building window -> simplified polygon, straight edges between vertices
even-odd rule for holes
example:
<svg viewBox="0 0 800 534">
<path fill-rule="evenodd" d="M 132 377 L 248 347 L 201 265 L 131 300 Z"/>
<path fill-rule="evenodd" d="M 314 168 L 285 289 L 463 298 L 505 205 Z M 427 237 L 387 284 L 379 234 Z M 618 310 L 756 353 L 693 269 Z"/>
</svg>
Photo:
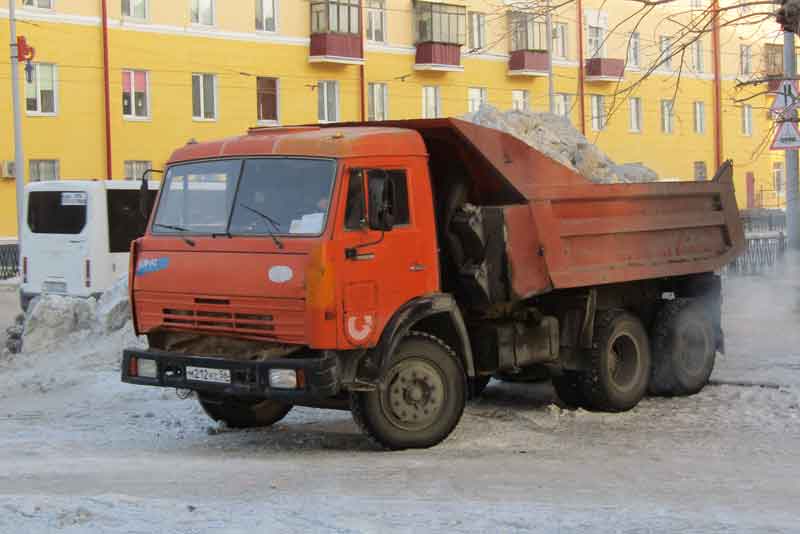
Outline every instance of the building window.
<svg viewBox="0 0 800 534">
<path fill-rule="evenodd" d="M 546 25 L 543 19 L 537 18 L 532 14 L 520 12 L 510 12 L 511 46 L 512 51 L 526 50 L 531 51 L 548 51 L 546 36 Z"/>
<path fill-rule="evenodd" d="M 191 7 L 191 23 L 201 25 L 214 26 L 215 12 L 214 0 L 192 0 Z"/>
<path fill-rule="evenodd" d="M 486 16 L 484 13 L 474 12 L 469 12 L 469 48 L 472 50 L 479 50 L 486 47 Z"/>
<path fill-rule="evenodd" d="M 638 32 L 634 32 L 629 35 L 627 55 L 627 67 L 638 68 L 640 67 L 641 58 L 640 47 L 640 35 Z"/>
<path fill-rule="evenodd" d="M 637 133 L 642 131 L 642 107 L 641 98 L 637 97 L 631 97 L 629 100 L 629 128 L 631 132 L 635 132 Z"/>
<path fill-rule="evenodd" d="M 367 10 L 366 14 L 367 34 L 366 36 L 368 40 L 376 42 L 386 42 L 386 19 L 385 0 L 367 0 Z"/>
<path fill-rule="evenodd" d="M 122 70 L 122 86 L 123 90 L 122 94 L 123 116 L 129 119 L 144 119 L 149 117 L 149 106 L 148 73 L 145 71 L 129 70 Z"/>
<path fill-rule="evenodd" d="M 528 90 L 512 90 L 512 109 L 518 111 L 526 111 L 530 109 L 529 92 Z"/>
<path fill-rule="evenodd" d="M 740 75 L 748 75 L 752 74 L 752 47 L 749 45 L 740 45 Z"/>
<path fill-rule="evenodd" d="M 258 122 L 263 123 L 278 123 L 279 119 L 278 114 L 278 79 L 269 77 L 257 77 L 256 81 L 257 85 L 257 108 Z"/>
<path fill-rule="evenodd" d="M 192 74 L 192 92 L 193 118 L 196 120 L 215 120 L 217 115 L 216 110 L 216 76 L 212 74 Z"/>
<path fill-rule="evenodd" d="M 707 167 L 705 161 L 695 161 L 693 165 L 694 169 L 694 179 L 697 181 L 703 181 L 707 180 Z"/>
<path fill-rule="evenodd" d="M 592 130 L 597 131 L 601 131 L 605 129 L 606 125 L 606 119 L 605 100 L 603 95 L 590 95 L 591 107 L 591 120 Z"/>
<path fill-rule="evenodd" d="M 693 112 L 694 132 L 698 134 L 705 134 L 705 106 L 703 101 L 697 101 L 693 103 Z"/>
<path fill-rule="evenodd" d="M 600 58 L 604 57 L 605 28 L 598 26 L 589 25 L 587 31 L 587 53 L 590 58 Z"/>
<path fill-rule="evenodd" d="M 668 36 L 660 36 L 659 41 L 659 50 L 660 54 L 659 57 L 661 61 L 659 64 L 659 68 L 663 70 L 672 70 L 672 39 Z"/>
<path fill-rule="evenodd" d="M 702 73 L 704 70 L 704 58 L 702 41 L 699 38 L 690 45 L 692 66 L 693 70 L 698 73 Z"/>
<path fill-rule="evenodd" d="M 674 102 L 671 100 L 661 100 L 661 132 L 667 134 L 672 134 L 674 127 Z"/>
<path fill-rule="evenodd" d="M 781 45 L 769 44 L 765 44 L 764 52 L 766 68 L 766 74 L 769 76 L 779 76 L 783 75 L 783 48 Z"/>
<path fill-rule="evenodd" d="M 477 111 L 480 107 L 488 102 L 488 91 L 486 88 L 478 87 L 470 87 L 468 90 L 468 109 L 469 113 Z"/>
<path fill-rule="evenodd" d="M 359 34 L 360 23 L 360 5 L 359 0 L 314 0 L 311 4 L 311 33 L 315 34 L 332 33 Z"/>
<path fill-rule="evenodd" d="M 141 19 L 147 19 L 147 0 L 121 0 L 121 12 L 123 17 L 127 17 Z"/>
<path fill-rule="evenodd" d="M 466 9 L 461 6 L 427 2 L 415 2 L 416 38 L 416 43 L 429 42 L 464 45 L 466 29 Z"/>
<path fill-rule="evenodd" d="M 256 30 L 261 31 L 275 32 L 277 25 L 277 0 L 256 0 L 255 8 L 256 10 Z"/>
<path fill-rule="evenodd" d="M 35 63 L 32 77 L 30 82 L 26 82 L 26 111 L 30 114 L 55 114 L 57 110 L 56 104 L 57 100 L 56 96 L 57 72 L 56 66 L 52 64 Z"/>
<path fill-rule="evenodd" d="M 742 131 L 743 135 L 750 136 L 753 134 L 752 113 L 752 106 L 748 104 L 744 104 L 742 107 Z"/>
<path fill-rule="evenodd" d="M 53 0 L 24 0 L 23 5 L 28 6 L 46 9 L 53 9 Z"/>
<path fill-rule="evenodd" d="M 772 172 L 773 186 L 777 194 L 780 195 L 784 191 L 785 185 L 784 162 L 779 161 L 775 161 L 772 165 Z"/>
<path fill-rule="evenodd" d="M 570 95 L 565 93 L 555 93 L 555 101 L 554 110 L 555 114 L 559 115 L 563 117 L 568 118 L 570 113 Z"/>
<path fill-rule="evenodd" d="M 388 119 L 388 89 L 386 83 L 368 83 L 368 120 L 373 121 L 380 121 Z"/>
<path fill-rule="evenodd" d="M 691 10 L 695 11 L 700 10 L 704 10 L 705 8 L 705 0 L 691 0 L 690 2 L 690 6 Z"/>
<path fill-rule="evenodd" d="M 59 164 L 59 160 L 29 160 L 29 175 L 30 181 L 56 180 L 60 179 Z"/>
<path fill-rule="evenodd" d="M 136 160 L 128 160 L 124 162 L 124 171 L 126 180 L 142 180 L 146 171 L 152 169 L 152 161 Z"/>
<path fill-rule="evenodd" d="M 318 96 L 318 118 L 319 122 L 335 122 L 339 120 L 339 85 L 337 81 L 326 80 L 318 82 L 317 88 Z"/>
<path fill-rule="evenodd" d="M 554 58 L 565 60 L 568 56 L 568 27 L 567 23 L 553 23 L 552 27 L 553 35 L 552 33 L 553 43 L 552 49 Z"/>
<path fill-rule="evenodd" d="M 423 118 L 437 118 L 441 116 L 441 107 L 440 88 L 437 86 L 423 86 Z"/>
</svg>

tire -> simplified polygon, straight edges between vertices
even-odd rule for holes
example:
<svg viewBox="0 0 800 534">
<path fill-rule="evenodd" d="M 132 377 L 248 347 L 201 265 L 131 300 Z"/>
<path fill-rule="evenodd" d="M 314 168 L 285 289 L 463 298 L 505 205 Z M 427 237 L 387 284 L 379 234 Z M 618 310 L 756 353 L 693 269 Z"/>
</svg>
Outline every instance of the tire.
<svg viewBox="0 0 800 534">
<path fill-rule="evenodd" d="M 214 420 L 224 422 L 229 428 L 250 428 L 270 426 L 284 418 L 292 408 L 292 405 L 272 400 L 244 400 L 239 398 L 199 394 L 199 403 L 207 415 Z"/>
<path fill-rule="evenodd" d="M 387 449 L 427 448 L 438 444 L 450 434 L 460 419 L 467 399 L 467 379 L 460 361 L 452 349 L 441 340 L 425 333 L 411 332 L 399 345 L 388 361 L 387 370 L 381 378 L 376 391 L 364 392 L 352 392 L 351 397 L 351 410 L 355 421 L 370 438 Z"/>
<path fill-rule="evenodd" d="M 587 401 L 582 389 L 583 385 L 583 373 L 572 371 L 564 371 L 562 375 L 552 377 L 552 383 L 558 397 L 564 405 L 570 408 L 580 408 L 587 406 Z"/>
<path fill-rule="evenodd" d="M 692 395 L 702 390 L 707 383 L 714 367 L 716 354 L 716 338 L 712 319 L 702 302 L 692 299 L 678 299 L 667 302 L 662 308 L 655 319 L 652 340 L 653 364 L 650 382 L 650 392 L 655 395 L 670 396 Z"/>
<path fill-rule="evenodd" d="M 630 410 L 642 399 L 647 390 L 650 376 L 651 360 L 650 346 L 647 333 L 641 321 L 633 315 L 622 310 L 599 311 L 595 318 L 593 347 L 589 353 L 589 370 L 583 377 L 582 393 L 586 399 L 588 407 L 594 410 L 616 412 Z"/>
</svg>

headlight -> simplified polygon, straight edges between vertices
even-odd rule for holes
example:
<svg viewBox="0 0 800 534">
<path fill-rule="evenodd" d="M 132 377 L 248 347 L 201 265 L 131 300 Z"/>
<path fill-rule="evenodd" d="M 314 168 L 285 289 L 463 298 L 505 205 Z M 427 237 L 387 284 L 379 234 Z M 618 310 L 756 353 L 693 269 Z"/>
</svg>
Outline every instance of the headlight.
<svg viewBox="0 0 800 534">
<path fill-rule="evenodd" d="M 157 378 L 157 365 L 156 360 L 138 358 L 138 376 L 144 378 L 150 378 L 154 379 Z"/>
<path fill-rule="evenodd" d="M 270 387 L 278 389 L 296 389 L 298 384 L 297 375 L 296 371 L 291 369 L 270 369 L 269 374 L 269 383 Z"/>
</svg>

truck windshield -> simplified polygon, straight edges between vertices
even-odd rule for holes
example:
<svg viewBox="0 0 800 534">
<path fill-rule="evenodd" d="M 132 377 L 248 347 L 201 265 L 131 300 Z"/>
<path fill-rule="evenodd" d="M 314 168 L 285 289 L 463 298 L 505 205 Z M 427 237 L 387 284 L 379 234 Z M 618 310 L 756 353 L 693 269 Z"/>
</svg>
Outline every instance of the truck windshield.
<svg viewBox="0 0 800 534">
<path fill-rule="evenodd" d="M 267 235 L 319 235 L 324 228 L 331 196 L 336 167 L 335 160 L 297 158 L 255 158 L 198 162 L 171 166 L 166 176 L 152 230 L 154 234 L 192 233 L 197 234 Z"/>
</svg>

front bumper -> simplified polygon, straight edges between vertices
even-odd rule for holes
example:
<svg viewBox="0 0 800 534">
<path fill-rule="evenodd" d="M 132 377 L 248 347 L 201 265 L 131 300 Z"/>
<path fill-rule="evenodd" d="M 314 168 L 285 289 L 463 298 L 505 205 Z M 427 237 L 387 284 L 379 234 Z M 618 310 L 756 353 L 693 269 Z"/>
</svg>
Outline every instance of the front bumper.
<svg viewBox="0 0 800 534">
<path fill-rule="evenodd" d="M 263 361 L 240 361 L 213 357 L 189 355 L 169 352 L 134 349 L 125 349 L 123 353 L 121 376 L 123 382 L 140 385 L 174 388 L 241 397 L 272 399 L 288 402 L 295 402 L 321 400 L 335 396 L 341 388 L 338 358 L 335 352 L 323 351 L 321 356 L 301 358 L 286 358 Z M 269 369 L 292 369 L 298 371 L 302 370 L 305 378 L 303 386 L 296 389 L 284 389 L 272 388 L 269 384 Z M 191 380 L 186 378 L 186 366 L 230 370 L 231 383 L 220 383 Z M 147 378 L 130 375 L 130 361 L 132 357 L 155 360 L 157 369 L 156 378 Z"/>
</svg>

